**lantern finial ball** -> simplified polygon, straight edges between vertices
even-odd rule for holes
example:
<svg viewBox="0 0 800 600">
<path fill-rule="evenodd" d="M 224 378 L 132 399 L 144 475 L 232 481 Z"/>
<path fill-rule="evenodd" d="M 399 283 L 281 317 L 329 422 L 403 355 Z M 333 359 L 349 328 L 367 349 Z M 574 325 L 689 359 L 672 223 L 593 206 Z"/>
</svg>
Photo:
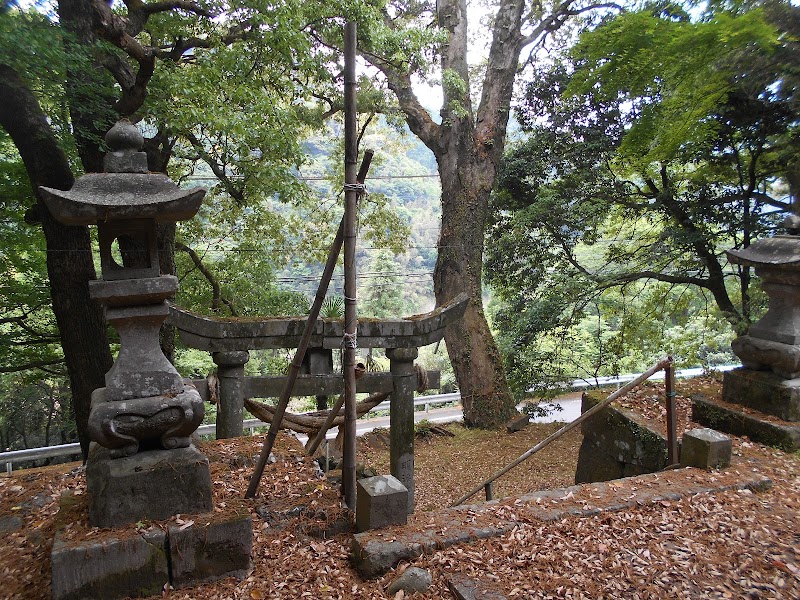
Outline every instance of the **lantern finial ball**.
<svg viewBox="0 0 800 600">
<path fill-rule="evenodd" d="M 133 123 L 127 119 L 120 119 L 108 132 L 105 137 L 109 150 L 104 161 L 105 172 L 132 173 L 147 173 L 147 155 L 139 150 L 144 146 L 144 137 Z"/>
</svg>

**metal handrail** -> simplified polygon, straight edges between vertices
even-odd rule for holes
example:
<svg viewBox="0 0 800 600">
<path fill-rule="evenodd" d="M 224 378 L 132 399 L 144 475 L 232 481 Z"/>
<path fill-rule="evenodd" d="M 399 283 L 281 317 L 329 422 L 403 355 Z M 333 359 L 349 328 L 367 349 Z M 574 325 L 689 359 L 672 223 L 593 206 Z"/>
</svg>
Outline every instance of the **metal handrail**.
<svg viewBox="0 0 800 600">
<path fill-rule="evenodd" d="M 673 362 L 670 356 L 658 362 L 652 367 L 624 386 L 610 395 L 603 401 L 585 412 L 579 417 L 561 428 L 531 448 L 526 452 L 485 480 L 451 505 L 453 507 L 463 504 L 467 499 L 484 489 L 489 497 L 492 493 L 492 485 L 494 481 L 560 437 L 565 433 L 603 409 L 616 399 L 639 385 L 659 371 L 664 370 L 672 366 Z"/>
</svg>

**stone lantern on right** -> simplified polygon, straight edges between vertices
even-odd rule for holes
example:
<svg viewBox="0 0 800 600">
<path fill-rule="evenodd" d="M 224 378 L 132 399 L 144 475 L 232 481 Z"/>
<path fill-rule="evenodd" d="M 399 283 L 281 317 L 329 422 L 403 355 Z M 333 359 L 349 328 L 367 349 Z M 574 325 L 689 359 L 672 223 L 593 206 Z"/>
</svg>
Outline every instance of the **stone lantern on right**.
<svg viewBox="0 0 800 600">
<path fill-rule="evenodd" d="M 800 218 L 791 214 L 784 223 L 789 234 L 758 240 L 746 249 L 727 251 L 731 262 L 753 268 L 762 281 L 762 286 L 769 300 L 767 313 L 744 334 L 733 341 L 732 350 L 741 359 L 743 367 L 725 373 L 722 398 L 723 405 L 710 407 L 703 401 L 695 402 L 694 420 L 715 428 L 790 450 L 800 448 L 800 237 L 798 229 Z"/>
</svg>

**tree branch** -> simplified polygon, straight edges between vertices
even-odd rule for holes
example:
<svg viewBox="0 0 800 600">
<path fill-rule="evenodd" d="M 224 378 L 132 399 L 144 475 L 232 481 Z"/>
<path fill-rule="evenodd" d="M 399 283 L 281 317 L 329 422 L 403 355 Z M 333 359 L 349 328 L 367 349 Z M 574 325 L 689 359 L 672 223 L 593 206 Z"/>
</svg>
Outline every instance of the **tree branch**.
<svg viewBox="0 0 800 600">
<path fill-rule="evenodd" d="M 410 130 L 437 156 L 441 154 L 442 149 L 440 137 L 440 126 L 433 120 L 428 112 L 422 105 L 413 90 L 410 75 L 406 72 L 402 72 L 394 66 L 376 56 L 365 52 L 359 53 L 374 66 L 380 70 L 386 78 L 388 87 L 395 95 L 401 110 L 404 114 Z"/>
<path fill-rule="evenodd" d="M 211 169 L 214 174 L 222 184 L 226 192 L 241 205 L 245 205 L 245 199 L 242 190 L 235 186 L 229 176 L 225 171 L 225 167 L 221 164 L 205 150 L 202 143 L 193 133 L 189 132 L 185 136 L 199 156 Z"/>
<path fill-rule="evenodd" d="M 187 253 L 197 268 L 207 280 L 211 286 L 212 290 L 212 298 L 211 311 L 218 312 L 223 304 L 227 306 L 232 316 L 236 317 L 239 316 L 238 312 L 232 302 L 222 296 L 221 287 L 216 278 L 206 266 L 203 262 L 201 257 L 192 249 L 181 242 L 175 241 L 175 248 Z"/>
<path fill-rule="evenodd" d="M 179 10 L 210 19 L 219 15 L 210 11 L 196 3 L 189 0 L 162 0 L 154 2 L 146 3 L 141 0 L 123 0 L 127 8 L 127 23 L 126 30 L 129 35 L 134 36 L 138 35 L 145 27 L 150 16 L 157 13 L 166 12 L 173 10 Z"/>
<path fill-rule="evenodd" d="M 678 275 L 674 275 L 656 271 L 645 270 L 641 271 L 621 274 L 605 277 L 596 277 L 595 279 L 601 287 L 605 289 L 643 279 L 652 279 L 668 283 L 693 285 L 704 288 L 710 289 L 710 283 L 708 279 Z"/>
<path fill-rule="evenodd" d="M 33 361 L 28 363 L 6 367 L 0 367 L 0 373 L 11 373 L 34 369 L 43 369 L 45 367 L 65 363 L 65 359 L 55 359 L 57 360 L 41 361 Z"/>
</svg>

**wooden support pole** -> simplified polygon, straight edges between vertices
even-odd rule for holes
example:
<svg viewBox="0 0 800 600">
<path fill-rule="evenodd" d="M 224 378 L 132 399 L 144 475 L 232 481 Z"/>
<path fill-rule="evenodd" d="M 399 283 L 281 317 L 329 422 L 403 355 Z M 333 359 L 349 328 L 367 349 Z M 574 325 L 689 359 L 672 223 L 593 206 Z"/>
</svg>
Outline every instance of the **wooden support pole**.
<svg viewBox="0 0 800 600">
<path fill-rule="evenodd" d="M 344 237 L 345 218 L 340 223 L 333 243 L 330 249 L 319 286 L 294 358 L 290 366 L 285 385 L 276 407 L 275 416 L 263 445 L 245 497 L 252 498 L 256 495 L 265 466 L 274 443 L 294 385 L 301 368 L 304 356 L 309 344 L 312 332 L 320 312 L 335 267 L 343 245 Z M 366 177 L 374 152 L 366 149 L 358 175 L 358 180 L 363 183 Z"/>
<path fill-rule="evenodd" d="M 358 151 L 357 145 L 356 64 L 356 25 L 353 21 L 345 24 L 344 47 L 345 76 L 344 101 L 345 123 L 345 190 L 344 239 L 344 323 L 343 354 L 345 413 L 342 476 L 342 493 L 346 507 L 355 510 L 356 504 L 356 386 L 355 375 L 357 340 L 356 336 L 357 326 L 357 286 L 355 257 L 357 204 L 358 196 L 356 167 Z"/>
</svg>

